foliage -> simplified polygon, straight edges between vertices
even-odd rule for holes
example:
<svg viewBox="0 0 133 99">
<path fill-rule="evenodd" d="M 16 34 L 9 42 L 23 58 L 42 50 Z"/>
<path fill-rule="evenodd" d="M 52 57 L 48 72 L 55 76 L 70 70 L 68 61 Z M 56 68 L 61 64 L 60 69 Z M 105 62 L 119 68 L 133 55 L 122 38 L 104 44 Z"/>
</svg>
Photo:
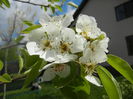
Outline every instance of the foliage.
<svg viewBox="0 0 133 99">
<path fill-rule="evenodd" d="M 8 0 L 0 0 L 0 7 L 4 9 L 3 5 L 7 6 L 6 7 L 10 8 L 10 4 Z"/>
<path fill-rule="evenodd" d="M 120 88 L 117 82 L 114 78 L 110 73 L 110 72 L 106 70 L 106 69 L 101 66 L 100 65 L 97 69 L 98 75 L 99 75 L 105 89 L 107 93 L 110 98 L 110 99 L 114 98 L 112 99 L 122 99 L 122 96 Z"/>
<path fill-rule="evenodd" d="M 120 58 L 116 56 L 112 55 L 108 55 L 108 61 L 107 62 L 114 68 L 119 72 L 128 80 L 133 84 L 133 71 L 131 67 L 127 62 Z"/>
</svg>

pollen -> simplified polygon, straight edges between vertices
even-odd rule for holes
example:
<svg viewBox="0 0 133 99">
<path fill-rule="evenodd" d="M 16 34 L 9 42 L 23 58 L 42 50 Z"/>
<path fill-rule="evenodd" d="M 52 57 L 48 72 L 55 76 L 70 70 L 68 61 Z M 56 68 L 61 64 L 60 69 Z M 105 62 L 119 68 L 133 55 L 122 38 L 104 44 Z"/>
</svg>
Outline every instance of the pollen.
<svg viewBox="0 0 133 99">
<path fill-rule="evenodd" d="M 80 35 L 82 35 L 85 39 L 86 37 L 86 41 L 87 40 L 91 39 L 88 37 L 88 33 L 86 32 L 81 32 Z"/>
<path fill-rule="evenodd" d="M 87 74 L 91 74 L 90 75 L 95 71 L 96 66 L 97 65 L 88 63 L 87 65 L 86 63 L 86 70 L 85 70 Z"/>
<path fill-rule="evenodd" d="M 62 43 L 61 41 L 60 48 L 62 53 L 63 53 L 70 50 L 69 48 L 69 44 L 67 43 Z"/>
<path fill-rule="evenodd" d="M 54 68 L 54 69 L 56 72 L 60 72 L 64 70 L 64 66 L 66 65 L 63 64 L 57 64 Z"/>
<path fill-rule="evenodd" d="M 51 45 L 49 40 L 43 40 L 42 43 L 43 48 L 47 49 L 45 48 L 51 48 Z"/>
</svg>

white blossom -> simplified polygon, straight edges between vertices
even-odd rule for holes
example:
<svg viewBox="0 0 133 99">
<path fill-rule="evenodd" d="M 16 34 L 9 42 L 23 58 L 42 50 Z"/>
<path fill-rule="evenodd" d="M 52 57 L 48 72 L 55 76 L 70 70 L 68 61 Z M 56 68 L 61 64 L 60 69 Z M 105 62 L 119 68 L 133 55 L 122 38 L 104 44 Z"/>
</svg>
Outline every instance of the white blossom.
<svg viewBox="0 0 133 99">
<path fill-rule="evenodd" d="M 70 73 L 70 66 L 66 64 L 51 64 L 51 67 L 47 68 L 44 72 L 42 76 L 39 78 L 41 81 L 42 82 L 46 81 L 50 81 L 54 79 L 57 75 L 58 76 L 62 78 L 63 78 L 67 77 Z"/>
<path fill-rule="evenodd" d="M 92 64 L 96 64 L 104 62 L 108 59 L 107 58 L 106 52 L 108 52 L 107 47 L 108 47 L 108 43 L 109 39 L 107 38 L 102 39 L 104 40 L 96 40 L 92 42 L 87 42 L 86 47 L 83 52 L 83 56 L 81 57 L 80 57 L 79 61 L 84 64 L 91 63 Z"/>
<path fill-rule="evenodd" d="M 52 24 L 51 23 L 56 25 L 61 29 L 65 27 L 65 28 L 69 26 L 74 19 L 73 20 L 73 15 L 71 13 L 65 14 L 67 15 L 54 16 L 52 17 L 45 13 L 43 18 L 39 19 L 41 20 L 39 21 L 42 26 L 47 26 L 48 24 Z"/>
<path fill-rule="evenodd" d="M 28 51 L 30 55 L 38 55 L 45 60 L 50 62 L 63 63 L 71 61 L 76 59 L 77 57 L 78 56 L 74 53 L 82 52 L 84 49 L 84 44 L 86 41 L 81 35 L 75 34 L 74 30 L 73 30 L 69 28 L 65 28 L 61 30 L 56 25 L 52 24 L 48 24 L 45 28 L 45 30 L 43 27 L 39 29 L 36 30 L 29 35 L 29 41 L 26 46 Z"/>
<path fill-rule="evenodd" d="M 102 31 L 97 27 L 97 24 L 95 18 L 91 16 L 84 15 L 80 15 L 78 18 L 76 25 L 76 31 L 87 39 L 90 38 L 96 38 L 101 35 Z"/>
</svg>

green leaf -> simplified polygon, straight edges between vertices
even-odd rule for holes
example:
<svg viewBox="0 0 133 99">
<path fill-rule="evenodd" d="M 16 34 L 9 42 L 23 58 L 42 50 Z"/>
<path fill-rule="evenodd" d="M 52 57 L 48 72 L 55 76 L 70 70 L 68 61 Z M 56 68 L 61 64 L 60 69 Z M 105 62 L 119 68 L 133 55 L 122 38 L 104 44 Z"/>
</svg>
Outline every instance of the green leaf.
<svg viewBox="0 0 133 99">
<path fill-rule="evenodd" d="M 12 80 L 9 74 L 6 73 L 1 76 L 0 77 L 0 81 L 3 82 L 8 83 L 12 81 Z"/>
<path fill-rule="evenodd" d="M 96 69 L 100 78 L 105 89 L 110 99 L 122 99 L 122 95 L 120 89 L 120 88 L 117 82 L 108 70 L 101 66 L 98 66 Z"/>
<path fill-rule="evenodd" d="M 74 91 L 76 92 L 83 91 L 87 94 L 89 95 L 90 93 L 90 84 L 86 79 L 82 77 L 82 78 L 79 79 L 79 82 L 82 84 L 77 85 L 79 86 L 73 87 L 75 88 Z M 83 83 L 81 83 L 81 82 L 82 82 Z"/>
<path fill-rule="evenodd" d="M 67 99 L 78 99 L 77 96 L 77 94 L 72 90 L 74 89 L 68 86 L 66 86 L 60 89 L 63 95 L 67 97 Z M 81 99 L 82 99 L 82 98 L 81 97 Z"/>
<path fill-rule="evenodd" d="M 107 62 L 114 68 L 119 72 L 128 80 L 133 84 L 133 70 L 129 64 L 127 62 L 120 58 L 116 56 L 110 54 L 109 53 Z"/>
<path fill-rule="evenodd" d="M 61 92 L 70 99 L 75 99 L 73 98 L 78 99 L 88 99 L 90 92 L 90 83 L 83 78 L 79 76 L 78 76 L 74 79 L 73 80 L 73 81 L 68 85 L 62 88 L 61 87 Z"/>
<path fill-rule="evenodd" d="M 3 63 L 0 59 L 0 72 L 3 68 Z"/>
<path fill-rule="evenodd" d="M 47 7 L 44 7 L 44 11 L 47 11 Z"/>
<path fill-rule="evenodd" d="M 23 59 L 20 55 L 18 56 L 19 60 L 19 74 L 22 70 L 24 65 L 23 64 Z"/>
<path fill-rule="evenodd" d="M 53 0 L 56 2 L 60 2 L 60 0 Z"/>
<path fill-rule="evenodd" d="M 50 8 L 53 14 L 55 12 L 55 8 L 52 6 L 50 6 Z"/>
<path fill-rule="evenodd" d="M 25 37 L 23 36 L 20 36 L 14 40 L 16 41 L 14 42 L 18 43 Z"/>
<path fill-rule="evenodd" d="M 25 20 L 24 22 L 23 20 L 23 23 L 29 26 L 35 25 L 30 21 Z"/>
<path fill-rule="evenodd" d="M 56 5 L 55 8 L 56 8 L 60 11 L 62 12 L 62 10 L 61 6 Z"/>
<path fill-rule="evenodd" d="M 41 27 L 41 25 L 33 25 L 29 27 L 22 31 L 20 32 L 23 33 L 30 33 L 32 31 Z"/>
<path fill-rule="evenodd" d="M 2 1 L 0 1 L 0 6 L 3 10 L 4 8 L 2 6 L 3 2 L 2 4 Z"/>
<path fill-rule="evenodd" d="M 68 5 L 72 6 L 76 8 L 78 8 L 78 4 L 77 6 L 74 2 L 68 2 Z"/>
<path fill-rule="evenodd" d="M 10 8 L 10 4 L 8 0 L 2 0 L 3 4 L 7 7 Z"/>
<path fill-rule="evenodd" d="M 25 88 L 33 82 L 39 75 L 40 74 L 39 71 L 40 68 L 42 63 L 42 60 L 37 61 L 34 65 L 33 65 L 31 70 L 28 74 L 24 83 L 23 88 Z"/>
<path fill-rule="evenodd" d="M 20 50 L 22 57 L 24 61 L 24 65 L 26 69 L 28 69 L 32 66 L 40 59 L 39 56 L 35 55 L 32 55 L 32 56 L 28 54 L 27 50 L 22 48 Z"/>
</svg>

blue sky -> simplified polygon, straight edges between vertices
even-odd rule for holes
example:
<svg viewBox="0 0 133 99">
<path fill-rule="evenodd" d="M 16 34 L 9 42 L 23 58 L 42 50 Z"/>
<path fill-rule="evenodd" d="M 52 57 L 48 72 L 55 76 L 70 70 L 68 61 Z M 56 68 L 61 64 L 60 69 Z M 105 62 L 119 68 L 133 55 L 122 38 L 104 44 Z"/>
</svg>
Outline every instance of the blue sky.
<svg viewBox="0 0 133 99">
<path fill-rule="evenodd" d="M 66 0 L 66 1 L 62 7 L 63 11 L 62 12 L 58 11 L 56 13 L 60 15 L 60 14 L 64 14 L 67 13 L 68 7 L 67 3 L 71 1 L 72 2 L 73 2 L 78 5 L 80 5 L 83 0 Z M 73 7 L 71 7 L 71 9 L 76 9 Z"/>
</svg>

